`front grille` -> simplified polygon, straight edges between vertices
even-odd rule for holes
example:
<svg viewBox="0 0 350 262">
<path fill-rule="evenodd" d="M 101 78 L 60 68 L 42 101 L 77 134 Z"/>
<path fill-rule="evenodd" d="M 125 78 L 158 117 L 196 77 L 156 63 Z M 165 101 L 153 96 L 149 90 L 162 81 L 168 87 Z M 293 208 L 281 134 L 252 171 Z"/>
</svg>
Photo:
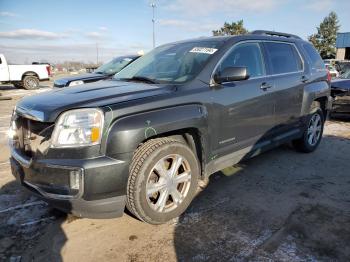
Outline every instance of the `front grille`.
<svg viewBox="0 0 350 262">
<path fill-rule="evenodd" d="M 54 83 L 53 87 L 61 88 L 66 86 L 63 84 Z"/>
<path fill-rule="evenodd" d="M 68 86 L 67 83 L 67 81 L 57 80 L 55 81 L 54 82 L 53 87 L 62 88 L 66 86 Z"/>
<path fill-rule="evenodd" d="M 44 154 L 47 150 L 50 144 L 50 140 L 54 127 L 54 123 L 49 123 L 41 122 L 25 118 L 21 116 L 16 115 L 13 120 L 15 122 L 16 130 L 16 134 L 13 139 L 13 146 L 23 154 L 31 158 Z"/>
</svg>

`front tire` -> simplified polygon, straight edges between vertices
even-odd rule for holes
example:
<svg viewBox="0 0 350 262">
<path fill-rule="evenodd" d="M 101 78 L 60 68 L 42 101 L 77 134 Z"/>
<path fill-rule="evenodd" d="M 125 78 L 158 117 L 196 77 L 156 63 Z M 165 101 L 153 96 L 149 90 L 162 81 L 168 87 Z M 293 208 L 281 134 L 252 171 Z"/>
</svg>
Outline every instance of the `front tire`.
<svg viewBox="0 0 350 262">
<path fill-rule="evenodd" d="M 23 78 L 23 87 L 28 90 L 30 90 L 37 89 L 39 86 L 39 79 L 35 76 L 28 75 Z"/>
<path fill-rule="evenodd" d="M 182 214 L 190 204 L 197 190 L 200 171 L 198 160 L 192 150 L 184 143 L 171 138 L 156 138 L 148 141 L 138 148 L 134 155 L 130 168 L 130 174 L 127 189 L 127 206 L 128 210 L 141 220 L 151 224 L 162 224 Z"/>
<path fill-rule="evenodd" d="M 304 132 L 302 137 L 299 139 L 293 141 L 293 144 L 296 149 L 301 152 L 308 153 L 313 152 L 318 146 L 321 141 L 324 127 L 324 116 L 323 111 L 322 111 L 318 102 L 314 102 L 311 111 L 310 115 L 308 117 L 307 125 Z"/>
</svg>

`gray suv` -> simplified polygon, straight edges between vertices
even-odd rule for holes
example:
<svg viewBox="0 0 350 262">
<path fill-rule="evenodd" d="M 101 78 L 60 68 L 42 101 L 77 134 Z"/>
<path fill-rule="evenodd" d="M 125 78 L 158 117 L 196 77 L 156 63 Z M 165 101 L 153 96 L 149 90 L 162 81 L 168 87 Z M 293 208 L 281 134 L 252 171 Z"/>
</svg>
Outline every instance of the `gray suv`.
<svg viewBox="0 0 350 262">
<path fill-rule="evenodd" d="M 125 206 L 140 220 L 154 224 L 164 223 L 184 212 L 194 197 L 200 180 L 204 180 L 217 171 L 291 140 L 300 152 L 313 152 L 321 141 L 324 122 L 331 105 L 329 81 L 323 62 L 313 46 L 294 35 L 265 31 L 256 31 L 248 35 L 200 38 L 163 45 L 156 48 L 116 74 L 113 79 L 29 96 L 19 101 L 13 114 L 10 131 L 11 159 L 12 172 L 21 184 L 56 207 L 78 216 L 101 218 L 122 216 Z"/>
</svg>

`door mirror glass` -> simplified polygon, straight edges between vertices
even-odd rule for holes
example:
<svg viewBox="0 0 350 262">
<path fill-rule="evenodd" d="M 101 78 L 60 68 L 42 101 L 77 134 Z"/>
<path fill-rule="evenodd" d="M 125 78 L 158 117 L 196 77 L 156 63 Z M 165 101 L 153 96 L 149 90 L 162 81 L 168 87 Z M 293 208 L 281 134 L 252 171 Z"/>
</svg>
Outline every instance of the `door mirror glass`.
<svg viewBox="0 0 350 262">
<path fill-rule="evenodd" d="M 226 68 L 221 71 L 222 72 L 217 72 L 214 76 L 214 80 L 215 82 L 220 84 L 226 82 L 238 81 L 247 80 L 249 77 L 247 70 L 247 67 L 226 67 Z"/>
</svg>

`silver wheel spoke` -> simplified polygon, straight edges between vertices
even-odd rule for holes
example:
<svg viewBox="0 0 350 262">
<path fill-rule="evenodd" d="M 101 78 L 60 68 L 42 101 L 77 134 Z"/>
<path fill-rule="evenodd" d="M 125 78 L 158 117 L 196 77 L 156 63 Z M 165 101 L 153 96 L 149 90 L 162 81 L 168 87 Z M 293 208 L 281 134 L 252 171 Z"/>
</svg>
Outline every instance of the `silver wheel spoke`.
<svg viewBox="0 0 350 262">
<path fill-rule="evenodd" d="M 166 188 L 165 190 L 161 191 L 159 198 L 155 205 L 156 205 L 156 209 L 160 212 L 162 212 L 165 207 L 167 200 L 169 196 L 168 191 Z"/>
<path fill-rule="evenodd" d="M 172 164 L 172 165 L 169 171 L 170 175 L 174 177 L 177 173 L 179 168 L 181 165 L 183 161 L 183 158 L 180 156 L 176 155 L 176 156 L 173 161 Z"/>
<path fill-rule="evenodd" d="M 316 140 L 318 140 L 320 136 L 321 132 L 320 131 L 316 131 L 315 134 Z"/>
<path fill-rule="evenodd" d="M 156 182 L 158 183 L 150 184 L 147 189 L 147 194 L 149 197 L 153 195 L 153 194 L 158 192 L 164 189 L 165 189 L 166 185 L 167 184 L 160 182 Z"/>
<path fill-rule="evenodd" d="M 312 145 L 313 143 L 313 141 L 314 133 L 311 133 L 308 139 L 309 144 Z"/>
<path fill-rule="evenodd" d="M 191 174 L 189 172 L 186 172 L 182 173 L 177 176 L 176 175 L 174 179 L 177 184 L 183 183 L 191 180 Z"/>
<path fill-rule="evenodd" d="M 314 119 L 313 125 L 314 129 L 315 127 L 316 129 L 319 124 L 320 119 L 317 117 Z"/>
<path fill-rule="evenodd" d="M 182 201 L 183 196 L 181 194 L 177 189 L 175 189 L 171 191 L 171 195 L 173 200 L 177 205 L 181 203 Z"/>
<path fill-rule="evenodd" d="M 313 134 L 312 143 L 313 146 L 315 143 L 316 138 L 315 134 Z"/>
<path fill-rule="evenodd" d="M 158 173 L 160 176 L 166 176 L 168 171 L 167 170 L 165 166 L 165 161 L 163 160 L 160 161 L 158 161 L 158 162 L 155 166 L 154 168 Z"/>
</svg>

